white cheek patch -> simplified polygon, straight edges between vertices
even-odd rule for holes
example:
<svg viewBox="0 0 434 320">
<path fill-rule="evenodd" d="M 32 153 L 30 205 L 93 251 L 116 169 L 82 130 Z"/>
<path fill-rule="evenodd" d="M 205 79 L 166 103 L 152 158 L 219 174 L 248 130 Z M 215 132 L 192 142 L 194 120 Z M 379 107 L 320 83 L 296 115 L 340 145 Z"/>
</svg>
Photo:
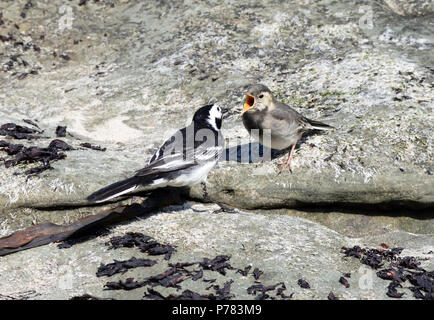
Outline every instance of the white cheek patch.
<svg viewBox="0 0 434 320">
<path fill-rule="evenodd" d="M 219 130 L 216 123 L 216 119 L 221 119 L 222 117 L 222 115 L 221 111 L 218 110 L 219 106 L 218 105 L 214 105 L 210 110 L 210 114 L 208 120 L 207 120 L 210 125 L 217 131 Z"/>
</svg>

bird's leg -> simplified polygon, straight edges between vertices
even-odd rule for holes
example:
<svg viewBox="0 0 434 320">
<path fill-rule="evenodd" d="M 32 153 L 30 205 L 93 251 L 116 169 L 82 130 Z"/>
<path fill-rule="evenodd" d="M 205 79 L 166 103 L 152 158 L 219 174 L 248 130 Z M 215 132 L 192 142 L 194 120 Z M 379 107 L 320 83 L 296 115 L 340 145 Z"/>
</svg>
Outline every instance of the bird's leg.
<svg viewBox="0 0 434 320">
<path fill-rule="evenodd" d="M 290 155 L 289 156 L 286 162 L 287 165 L 289 170 L 291 170 L 291 160 L 292 160 L 295 148 L 296 145 L 294 144 L 291 149 Z"/>
<path fill-rule="evenodd" d="M 216 204 L 221 208 L 212 212 L 215 213 L 215 214 L 223 212 L 230 213 L 234 213 L 236 212 L 235 209 L 230 208 L 227 206 L 219 202 L 213 201 L 210 199 L 207 191 L 205 182 L 202 182 L 201 185 L 202 185 L 203 195 L 205 200 Z"/>
<path fill-rule="evenodd" d="M 291 165 L 291 160 L 292 160 L 296 144 L 294 144 L 291 149 L 290 154 L 288 158 L 285 162 L 278 164 L 281 166 L 282 166 L 281 172 L 284 171 L 285 168 L 289 169 L 289 170 L 292 174 Z"/>
</svg>

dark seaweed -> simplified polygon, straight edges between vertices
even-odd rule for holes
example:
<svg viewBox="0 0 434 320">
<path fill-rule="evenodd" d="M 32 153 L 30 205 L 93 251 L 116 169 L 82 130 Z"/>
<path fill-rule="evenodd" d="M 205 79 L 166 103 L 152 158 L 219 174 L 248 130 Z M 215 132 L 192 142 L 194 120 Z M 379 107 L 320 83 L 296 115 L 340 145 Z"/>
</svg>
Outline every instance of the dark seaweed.
<svg viewBox="0 0 434 320">
<path fill-rule="evenodd" d="M 212 294 L 206 295 L 202 295 L 198 293 L 188 290 L 183 291 L 182 294 L 178 295 L 174 295 L 172 294 L 166 297 L 165 298 L 162 294 L 151 288 L 148 288 L 148 292 L 143 296 L 146 298 L 156 300 L 216 300 L 216 297 Z"/>
<path fill-rule="evenodd" d="M 40 137 L 34 135 L 34 134 L 41 133 L 40 131 L 35 129 L 24 126 L 19 125 L 12 123 L 7 123 L 0 126 L 0 135 L 16 139 L 23 139 L 32 140 L 37 139 Z"/>
<path fill-rule="evenodd" d="M 33 168 L 29 169 L 24 172 L 27 175 L 35 175 L 47 170 L 52 169 L 50 162 L 67 158 L 66 154 L 59 151 L 70 151 L 75 149 L 64 141 L 57 139 L 51 141 L 48 147 L 31 146 L 25 147 L 21 144 L 14 144 L 1 140 L 0 143 L 0 150 L 5 151 L 10 156 L 14 156 L 14 158 L 4 161 L 6 168 L 12 167 L 22 163 L 30 163 L 41 162 L 42 164 Z M 41 138 L 38 134 L 44 133 L 34 121 L 25 118 L 23 121 L 37 128 L 32 128 L 11 123 L 6 123 L 0 126 L 0 134 L 9 138 L 33 140 Z"/>
<path fill-rule="evenodd" d="M 382 279 L 387 280 L 392 280 L 394 281 L 401 282 L 405 281 L 405 277 L 402 273 L 402 272 L 397 270 L 393 268 L 389 268 L 391 269 L 384 269 L 377 272 L 377 276 Z"/>
<path fill-rule="evenodd" d="M 179 283 L 192 276 L 192 273 L 184 268 L 183 266 L 173 266 L 168 269 L 162 273 L 144 279 L 143 284 L 148 285 L 152 287 L 158 286 L 169 287 L 174 287 L 180 289 Z"/>
<path fill-rule="evenodd" d="M 1 149 L 7 153 L 9 155 L 14 155 L 18 153 L 22 150 L 24 146 L 21 144 L 12 144 L 5 141 L 4 140 L 0 140 L 0 149 Z"/>
<path fill-rule="evenodd" d="M 154 240 L 150 237 L 139 233 L 133 233 L 131 232 L 121 237 L 114 237 L 105 245 L 110 245 L 110 249 L 112 248 L 127 247 L 138 247 L 142 253 L 147 253 L 150 255 L 165 255 L 165 260 L 170 260 L 171 256 L 175 250 L 175 248 L 169 245 L 161 244 Z"/>
<path fill-rule="evenodd" d="M 93 150 L 105 152 L 108 149 L 104 148 L 103 148 L 99 146 L 94 146 L 89 143 L 82 143 L 79 145 L 85 148 L 88 148 Z"/>
<path fill-rule="evenodd" d="M 227 262 L 230 258 L 229 256 L 224 255 L 220 255 L 212 259 L 204 258 L 202 263 L 201 261 L 200 265 L 206 270 L 209 270 L 216 271 L 223 275 L 227 275 L 225 269 L 233 269 L 231 265 Z"/>
<path fill-rule="evenodd" d="M 220 300 L 225 300 L 229 299 L 234 296 L 230 294 L 231 285 L 234 281 L 232 280 L 230 280 L 224 284 L 222 289 L 218 287 L 220 286 L 216 286 L 215 291 L 216 289 L 217 299 Z"/>
<path fill-rule="evenodd" d="M 330 292 L 328 296 L 328 300 L 339 300 L 334 294 L 333 292 Z"/>
<path fill-rule="evenodd" d="M 374 269 L 380 268 L 383 264 L 383 260 L 393 260 L 397 258 L 395 257 L 402 252 L 403 248 L 394 248 L 389 250 L 381 249 L 363 249 L 358 246 L 354 246 L 353 248 L 342 247 L 342 251 L 347 258 L 352 256 L 358 258 L 362 263 L 367 265 Z"/>
<path fill-rule="evenodd" d="M 195 274 L 192 276 L 192 280 L 194 281 L 198 281 L 196 280 L 203 278 L 203 271 L 202 269 L 200 270 Z"/>
<path fill-rule="evenodd" d="M 340 277 L 339 282 L 342 284 L 347 288 L 351 287 L 350 286 L 349 282 L 344 277 Z"/>
<path fill-rule="evenodd" d="M 28 147 L 24 147 L 20 145 L 7 144 L 3 140 L 0 145 L 0 149 L 4 149 L 9 155 L 15 155 L 15 158 L 10 160 L 5 161 L 5 167 L 8 168 L 12 166 L 15 166 L 21 163 L 27 163 L 42 162 L 42 165 L 28 170 L 25 172 L 27 175 L 36 174 L 52 168 L 49 161 L 60 160 L 66 158 L 66 154 L 58 151 L 61 150 L 72 150 L 72 147 L 60 140 L 53 140 L 47 148 L 43 148 L 35 146 Z"/>
<path fill-rule="evenodd" d="M 259 295 L 256 296 L 255 299 L 260 300 L 264 300 L 269 298 L 270 296 L 265 292 L 273 291 L 277 288 L 277 292 L 276 296 L 281 296 L 282 299 L 289 299 L 291 298 L 293 294 L 292 294 L 288 296 L 283 293 L 283 291 L 287 289 L 286 288 L 285 283 L 281 282 L 274 285 L 270 285 L 266 286 L 260 283 L 257 283 L 247 288 L 247 293 L 252 295 L 256 295 L 259 291 Z"/>
<path fill-rule="evenodd" d="M 70 56 L 69 56 L 65 54 L 60 54 L 62 55 L 58 56 L 66 61 L 69 61 L 71 59 Z"/>
<path fill-rule="evenodd" d="M 74 148 L 65 142 L 61 140 L 57 139 L 53 140 L 52 140 L 49 145 L 48 148 L 60 150 L 67 151 L 74 150 Z"/>
<path fill-rule="evenodd" d="M 101 264 L 96 273 L 97 277 L 107 276 L 111 276 L 117 273 L 125 273 L 128 269 L 140 267 L 149 267 L 154 265 L 157 263 L 155 260 L 143 259 L 137 259 L 133 256 L 131 259 L 124 261 L 120 261 L 114 260 L 114 263 L 105 264 Z"/>
<path fill-rule="evenodd" d="M 407 256 L 408 257 L 400 258 L 398 260 L 398 265 L 405 268 L 417 270 L 424 270 L 420 268 L 419 269 L 420 262 L 417 261 L 415 257 Z"/>
<path fill-rule="evenodd" d="M 384 244 L 380 244 L 383 249 L 362 249 L 357 246 L 350 248 L 342 247 L 342 252 L 347 256 L 352 256 L 358 258 L 362 263 L 366 264 L 372 268 L 377 269 L 385 264 L 385 262 L 389 262 L 389 268 L 385 268 L 380 270 L 376 273 L 379 278 L 391 281 L 388 287 L 387 296 L 394 298 L 401 298 L 404 294 L 397 291 L 397 288 L 402 288 L 401 283 L 409 281 L 412 286 L 408 288 L 413 292 L 414 297 L 418 299 L 434 300 L 434 271 L 429 272 L 420 267 L 420 262 L 414 257 L 410 256 L 402 257 L 398 257 L 404 248 L 395 248 L 388 250 L 384 250 L 390 247 Z"/>
<path fill-rule="evenodd" d="M 32 125 L 38 128 L 39 130 L 40 128 L 37 123 L 36 123 L 33 121 L 29 119 L 23 119 L 23 123 L 24 122 L 28 124 Z"/>
<path fill-rule="evenodd" d="M 29 169 L 24 172 L 27 175 L 35 175 L 40 173 L 44 171 L 53 169 L 49 163 L 47 162 L 40 166 L 39 166 Z"/>
<path fill-rule="evenodd" d="M 130 290 L 143 287 L 147 288 L 143 298 L 158 300 L 226 300 L 235 297 L 231 292 L 231 287 L 235 280 L 229 279 L 223 284 L 215 284 L 216 279 L 208 279 L 204 278 L 204 270 L 208 270 L 220 273 L 225 276 L 228 270 L 234 270 L 229 261 L 231 256 L 225 255 L 219 255 L 214 258 L 204 258 L 200 261 L 168 263 L 169 268 L 162 272 L 145 278 L 141 280 L 136 280 L 133 278 L 128 278 L 124 281 L 108 282 L 104 285 L 105 290 Z M 122 236 L 112 237 L 106 244 L 111 249 L 115 249 L 123 247 L 132 248 L 137 248 L 142 252 L 151 255 L 155 254 L 162 255 L 175 249 L 169 245 L 162 245 L 150 237 L 140 233 L 130 232 Z M 255 295 L 255 299 L 261 300 L 268 299 L 291 299 L 294 294 L 286 295 L 285 293 L 286 287 L 284 283 L 280 282 L 273 285 L 264 285 L 257 280 L 264 273 L 258 268 L 254 268 L 253 275 L 257 281 L 247 289 L 247 294 Z M 155 290 L 155 287 L 174 288 L 180 290 L 183 282 L 188 279 L 212 283 L 206 290 L 213 290 L 216 292 L 205 295 L 188 290 L 184 290 L 181 294 L 171 294 L 166 296 Z M 132 261 L 115 261 L 114 263 L 100 266 L 97 273 L 98 276 L 110 276 L 116 273 L 125 272 L 128 268 L 123 265 Z M 252 267 L 248 266 L 243 269 L 235 269 L 237 273 L 247 276 Z M 299 279 L 299 285 L 305 288 L 311 288 L 306 281 Z M 137 260 L 133 260 L 133 267 L 137 266 Z M 275 290 L 275 295 L 270 294 Z"/>
<path fill-rule="evenodd" d="M 389 284 L 387 293 L 387 296 L 394 298 L 400 298 L 405 294 L 403 293 L 398 293 L 396 289 L 398 287 L 402 287 L 399 282 L 393 281 Z"/>
<path fill-rule="evenodd" d="M 308 282 L 302 279 L 299 279 L 297 283 L 298 283 L 298 285 L 302 288 L 309 289 L 311 288 Z"/>
<path fill-rule="evenodd" d="M 144 282 L 140 282 L 134 281 L 134 278 L 128 278 L 124 281 L 112 282 L 107 282 L 104 287 L 108 290 L 131 290 L 142 287 L 146 285 Z"/>
<path fill-rule="evenodd" d="M 255 268 L 253 272 L 253 275 L 255 279 L 256 280 L 260 279 L 259 278 L 263 273 L 263 271 L 262 271 L 257 268 Z"/>
<path fill-rule="evenodd" d="M 253 266 L 248 266 L 243 269 L 239 269 L 238 268 L 237 273 L 239 273 L 243 276 L 247 276 L 249 271 L 252 267 Z"/>
<path fill-rule="evenodd" d="M 55 132 L 57 137 L 65 137 L 66 135 L 66 131 L 67 127 L 65 126 L 57 126 L 56 130 Z"/>
<path fill-rule="evenodd" d="M 152 238 L 150 237 L 141 233 L 128 232 L 126 235 L 113 237 L 105 244 L 109 246 L 109 249 L 116 249 L 122 247 L 132 248 L 133 247 L 139 247 L 143 244 L 144 244 L 149 240 Z"/>
</svg>

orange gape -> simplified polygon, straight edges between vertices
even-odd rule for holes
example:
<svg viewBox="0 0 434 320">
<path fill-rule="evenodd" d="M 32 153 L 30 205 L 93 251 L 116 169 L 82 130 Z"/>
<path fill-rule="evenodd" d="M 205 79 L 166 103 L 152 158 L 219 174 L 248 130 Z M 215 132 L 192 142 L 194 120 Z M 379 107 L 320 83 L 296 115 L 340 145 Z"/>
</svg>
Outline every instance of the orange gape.
<svg viewBox="0 0 434 320">
<path fill-rule="evenodd" d="M 252 108 L 252 107 L 254 103 L 254 97 L 247 94 L 246 93 L 246 98 L 242 112 L 243 113 L 247 111 Z"/>
</svg>

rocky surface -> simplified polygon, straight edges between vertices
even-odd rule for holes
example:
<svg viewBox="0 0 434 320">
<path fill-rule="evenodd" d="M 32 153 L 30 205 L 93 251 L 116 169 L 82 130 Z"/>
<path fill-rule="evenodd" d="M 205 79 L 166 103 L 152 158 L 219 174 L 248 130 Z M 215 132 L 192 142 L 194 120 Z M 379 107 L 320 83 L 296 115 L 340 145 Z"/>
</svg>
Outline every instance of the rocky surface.
<svg viewBox="0 0 434 320">
<path fill-rule="evenodd" d="M 424 1 L 418 0 L 383 0 L 389 7 L 392 11 L 400 15 L 405 16 L 413 16 L 431 14 L 434 12 L 434 3 L 428 0 Z"/>
<path fill-rule="evenodd" d="M 56 163 L 53 170 L 31 179 L 14 173 L 24 170 L 0 170 L 2 181 L 0 203 L 7 208 L 79 204 L 87 194 L 140 168 L 155 148 L 177 128 L 186 124 L 197 107 L 209 101 L 216 101 L 231 108 L 231 116 L 223 126 L 229 147 L 247 143 L 248 135 L 239 118 L 245 85 L 261 81 L 268 85 L 278 97 L 311 118 L 318 118 L 336 127 L 335 131 L 310 137 L 297 150 L 294 162 L 294 173 L 277 174 L 276 160 L 257 166 L 232 162 L 223 164 L 209 179 L 213 198 L 246 208 L 292 206 L 321 203 L 394 203 L 417 207 L 431 207 L 434 197 L 432 150 L 432 54 L 432 25 L 427 18 L 420 18 L 421 27 L 412 33 L 408 30 L 397 30 L 397 26 L 412 22 L 395 17 L 386 17 L 387 12 L 373 6 L 372 28 L 352 9 L 319 3 L 313 8 L 302 3 L 282 4 L 274 3 L 246 5 L 230 2 L 208 7 L 204 4 L 180 3 L 174 5 L 120 1 L 112 6 L 105 2 L 89 2 L 81 6 L 68 2 L 58 7 L 40 1 L 26 7 L 25 2 L 3 3 L 1 35 L 14 38 L 2 40 L 3 85 L 0 92 L 2 98 L 1 119 L 5 122 L 21 123 L 22 118 L 36 119 L 48 137 L 53 137 L 57 124 L 65 125 L 74 138 L 68 136 L 67 143 L 78 145 L 78 138 L 100 144 L 109 149 L 104 154 L 87 150 L 70 152 L 66 160 Z M 39 144 L 48 144 L 50 139 L 38 139 Z"/>
<path fill-rule="evenodd" d="M 40 222 L 67 223 L 98 211 L 100 207 L 88 207 L 84 198 L 97 189 L 129 175 L 141 168 L 157 147 L 177 129 L 188 123 L 197 107 L 209 102 L 216 102 L 231 109 L 229 118 L 222 124 L 229 154 L 209 176 L 207 186 L 211 198 L 239 208 L 250 209 L 261 215 L 240 214 L 250 227 L 258 219 L 288 219 L 281 223 L 288 227 L 294 221 L 321 229 L 326 237 L 337 237 L 329 260 L 339 255 L 338 250 L 350 237 L 370 240 L 388 236 L 404 247 L 415 248 L 424 241 L 411 238 L 423 239 L 433 234 L 434 168 L 432 144 L 434 59 L 433 54 L 434 29 L 432 13 L 426 9 L 423 16 L 402 17 L 392 13 L 384 3 L 360 0 L 357 5 L 326 1 L 248 1 L 187 1 L 172 3 L 161 1 L 88 1 L 80 6 L 78 1 L 20 1 L 0 2 L 0 125 L 10 122 L 28 126 L 22 119 L 31 119 L 44 131 L 37 140 L 0 139 L 16 144 L 45 147 L 55 138 L 57 125 L 67 126 L 67 135 L 60 138 L 77 150 L 66 151 L 66 159 L 51 162 L 52 169 L 31 177 L 23 172 L 40 164 L 21 164 L 7 168 L 0 164 L 0 235 Z M 292 173 L 279 171 L 277 164 L 283 159 L 251 163 L 237 159 L 237 147 L 248 148 L 249 139 L 240 117 L 245 87 L 258 81 L 266 84 L 278 98 L 312 119 L 318 119 L 336 127 L 334 131 L 308 136 L 297 146 Z M 0 259 L 0 268 L 13 268 L 20 263 L 19 257 L 41 256 L 52 253 L 54 259 L 68 259 L 68 250 L 61 251 L 48 246 Z M 148 228 L 157 228 L 166 218 L 171 224 L 189 215 L 180 209 L 180 214 L 158 215 L 140 222 Z M 192 216 L 196 225 L 218 222 L 204 214 Z M 105 152 L 79 147 L 84 141 L 107 148 Z M 190 191 L 191 199 L 204 201 L 200 186 Z M 181 233 L 163 239 L 180 245 Z M 248 234 L 260 239 L 260 228 L 252 228 Z M 303 238 L 293 228 L 287 236 Z M 275 243 L 286 243 L 284 231 Z M 87 274 L 93 274 L 96 266 L 88 264 Z M 102 247 L 97 240 L 83 246 Z M 325 291 L 317 291 L 315 298 L 324 298 Z M 1 149 L 0 158 L 12 159 Z M 87 291 L 85 286 L 74 289 L 76 293 Z M 43 297 L 55 297 L 48 290 Z M 155 229 L 154 236 L 164 237 Z M 215 247 L 218 253 L 222 238 Z M 292 216 L 310 219 L 313 223 Z M 45 261 L 40 268 L 49 268 Z M 19 291 L 11 287 L 8 293 Z M 285 215 L 276 217 L 271 212 Z"/>
<path fill-rule="evenodd" d="M 386 294 L 389 282 L 378 278 L 373 270 L 353 258 L 344 258 L 340 247 L 357 245 L 378 248 L 382 242 L 392 247 L 406 246 L 401 256 L 415 256 L 421 263 L 421 267 L 432 271 L 434 238 L 429 235 L 417 235 L 399 231 L 351 239 L 320 225 L 301 218 L 278 214 L 268 215 L 243 212 L 215 214 L 210 213 L 216 206 L 188 203 L 183 206 L 171 207 L 145 218 L 113 228 L 110 234 L 75 245 L 67 249 L 60 249 L 54 244 L 21 252 L 0 258 L 0 293 L 2 298 L 17 298 L 21 296 L 31 299 L 67 299 L 84 294 L 105 298 L 126 299 L 141 299 L 148 289 L 140 288 L 128 291 L 122 290 L 103 290 L 106 283 L 132 278 L 136 281 L 141 281 L 147 277 L 161 273 L 169 269 L 168 263 L 201 261 L 205 258 L 213 258 L 218 255 L 229 255 L 231 267 L 241 269 L 252 266 L 248 275 L 244 276 L 234 270 L 227 270 L 224 276 L 215 271 L 205 270 L 203 279 L 216 279 L 216 283 L 194 281 L 190 278 L 180 283 L 180 289 L 157 286 L 152 288 L 164 295 L 178 294 L 187 289 L 203 294 L 215 293 L 214 289 L 205 289 L 212 285 L 223 286 L 227 281 L 234 280 L 230 292 L 237 299 L 254 299 L 257 295 L 248 294 L 247 289 L 254 284 L 253 270 L 258 267 L 263 273 L 258 279 L 264 286 L 284 282 L 286 287 L 285 295 L 289 296 L 293 293 L 292 299 L 326 299 L 331 291 L 340 299 L 390 299 Z M 112 236 L 123 236 L 127 232 L 139 232 L 150 236 L 160 242 L 176 246 L 176 251 L 169 261 L 142 253 L 136 248 L 109 249 L 105 244 Z M 129 270 L 124 274 L 117 274 L 110 277 L 95 277 L 101 263 L 105 264 L 128 259 L 133 257 L 157 260 L 153 267 L 141 267 Z M 413 293 L 404 286 L 397 291 L 406 293 L 401 299 L 414 299 Z M 348 279 L 349 289 L 339 282 L 339 278 L 348 273 L 352 275 Z M 298 284 L 299 278 L 309 282 L 310 289 L 303 289 Z M 268 292 L 272 297 L 277 296 L 275 292 Z"/>
</svg>

